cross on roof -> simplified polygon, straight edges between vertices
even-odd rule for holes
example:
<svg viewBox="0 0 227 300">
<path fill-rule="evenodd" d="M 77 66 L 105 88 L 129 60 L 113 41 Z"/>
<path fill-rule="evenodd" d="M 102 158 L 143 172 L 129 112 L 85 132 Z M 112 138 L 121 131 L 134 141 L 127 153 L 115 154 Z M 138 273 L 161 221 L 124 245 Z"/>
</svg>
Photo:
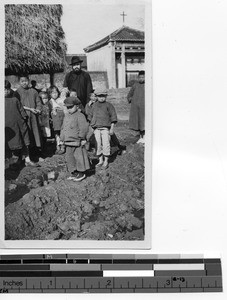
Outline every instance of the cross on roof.
<svg viewBox="0 0 227 300">
<path fill-rule="evenodd" d="M 123 16 L 123 24 L 125 20 L 125 16 L 127 16 L 124 12 L 123 10 L 123 13 L 120 15 Z"/>
</svg>

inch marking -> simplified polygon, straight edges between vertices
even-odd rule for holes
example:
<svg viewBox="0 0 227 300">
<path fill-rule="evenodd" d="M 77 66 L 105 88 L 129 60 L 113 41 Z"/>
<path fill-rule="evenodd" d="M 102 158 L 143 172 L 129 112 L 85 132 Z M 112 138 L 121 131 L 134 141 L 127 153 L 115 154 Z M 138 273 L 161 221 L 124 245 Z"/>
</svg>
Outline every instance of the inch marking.
<svg viewBox="0 0 227 300">
<path fill-rule="evenodd" d="M 1 288 L 0 291 L 0 293 L 9 293 L 9 290 L 5 288 Z"/>
<path fill-rule="evenodd" d="M 128 293 L 137 292 L 151 293 L 152 292 L 202 292 L 222 292 L 222 279 L 221 275 L 215 276 L 169 276 L 139 277 L 113 277 L 109 278 L 99 277 L 67 277 L 63 275 L 63 277 L 34 277 L 24 278 L 21 282 L 20 278 L 11 279 L 13 278 L 0 278 L 0 293 L 9 292 L 21 293 L 24 291 L 33 290 L 34 293 L 41 289 L 44 293 L 55 290 L 59 292 L 65 291 L 66 293 L 71 291 L 72 292 L 77 293 L 85 291 L 92 293 L 99 290 L 101 293 L 108 292 L 117 293 L 120 289 L 123 292 L 127 291 Z M 8 290 L 9 286 L 11 290 Z"/>
</svg>

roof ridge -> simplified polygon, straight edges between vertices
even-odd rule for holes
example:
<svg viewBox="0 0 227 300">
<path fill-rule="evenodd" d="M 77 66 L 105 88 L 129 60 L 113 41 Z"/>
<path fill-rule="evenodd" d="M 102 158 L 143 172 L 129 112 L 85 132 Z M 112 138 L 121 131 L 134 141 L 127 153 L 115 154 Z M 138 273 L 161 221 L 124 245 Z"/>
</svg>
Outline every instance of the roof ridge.
<svg viewBox="0 0 227 300">
<path fill-rule="evenodd" d="M 141 33 L 145 32 L 144 31 L 133 28 L 129 26 L 124 25 L 122 26 L 110 34 L 109 35 L 109 36 L 114 35 L 114 36 L 120 32 L 122 30 L 126 28 L 127 29 L 128 29 Z"/>
<path fill-rule="evenodd" d="M 141 31 L 125 25 L 122 26 L 111 33 L 102 39 L 95 43 L 84 48 L 85 53 L 86 52 L 91 50 L 92 48 L 97 47 L 98 47 L 107 43 L 107 45 L 109 41 L 114 40 L 115 37 L 125 29 L 127 30 L 131 30 L 132 31 L 140 34 L 144 34 L 144 31 Z M 136 40 L 138 39 L 137 37 Z"/>
<path fill-rule="evenodd" d="M 125 26 L 125 27 L 130 29 L 134 31 L 136 31 L 142 33 L 145 31 L 137 29 L 136 29 L 129 26 Z"/>
<path fill-rule="evenodd" d="M 110 37 L 112 34 L 113 37 L 117 35 L 120 31 L 126 27 L 126 26 L 123 25 L 123 26 L 119 28 L 110 34 Z"/>
</svg>

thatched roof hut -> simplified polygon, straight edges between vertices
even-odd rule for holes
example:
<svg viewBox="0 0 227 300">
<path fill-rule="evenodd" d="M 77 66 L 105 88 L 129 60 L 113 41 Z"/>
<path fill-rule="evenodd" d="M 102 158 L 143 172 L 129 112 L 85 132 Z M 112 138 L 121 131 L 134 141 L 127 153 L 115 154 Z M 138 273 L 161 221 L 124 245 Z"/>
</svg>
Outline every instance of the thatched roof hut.
<svg viewBox="0 0 227 300">
<path fill-rule="evenodd" d="M 34 4 L 20 5 L 5 5 L 5 71 L 6 75 L 16 75 L 20 73 L 36 74 L 43 73 L 52 73 L 63 71 L 65 65 L 66 45 L 64 41 L 64 33 L 60 23 L 62 12 L 62 5 L 40 5 Z"/>
</svg>

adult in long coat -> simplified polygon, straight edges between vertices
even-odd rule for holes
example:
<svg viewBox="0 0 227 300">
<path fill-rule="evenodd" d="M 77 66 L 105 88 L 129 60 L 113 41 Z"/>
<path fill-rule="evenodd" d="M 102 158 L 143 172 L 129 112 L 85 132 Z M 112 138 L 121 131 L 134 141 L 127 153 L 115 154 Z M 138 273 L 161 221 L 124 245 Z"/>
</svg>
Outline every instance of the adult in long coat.
<svg viewBox="0 0 227 300">
<path fill-rule="evenodd" d="M 90 101 L 89 95 L 92 93 L 93 89 L 91 78 L 89 74 L 81 69 L 81 65 L 83 61 L 77 56 L 73 56 L 71 60 L 72 71 L 66 74 L 63 85 L 63 87 L 68 89 L 69 91 L 74 90 L 76 90 L 77 96 L 81 102 L 85 109 L 86 104 Z"/>
<path fill-rule="evenodd" d="M 130 113 L 129 120 L 129 128 L 140 132 L 140 136 L 139 143 L 144 143 L 145 125 L 145 76 L 144 71 L 140 71 L 139 74 L 139 78 L 138 82 L 135 82 L 133 86 L 131 88 L 127 96 L 128 102 L 131 103 Z"/>
<path fill-rule="evenodd" d="M 27 115 L 22 105 L 18 99 L 11 94 L 10 88 L 5 87 L 5 140 L 7 156 L 9 155 L 9 152 L 16 152 L 17 150 L 21 150 L 25 147 L 29 146 L 30 143 L 27 122 L 26 124 Z"/>
<path fill-rule="evenodd" d="M 20 87 L 16 90 L 14 95 L 20 100 L 26 112 L 28 117 L 28 121 L 27 121 L 29 129 L 30 146 L 31 148 L 38 147 L 40 148 L 42 144 L 41 141 L 41 131 L 39 126 L 38 115 L 41 111 L 42 105 L 41 100 L 37 92 L 37 91 L 32 88 L 29 88 L 28 85 L 29 81 L 27 76 L 21 76 L 20 79 Z"/>
</svg>

